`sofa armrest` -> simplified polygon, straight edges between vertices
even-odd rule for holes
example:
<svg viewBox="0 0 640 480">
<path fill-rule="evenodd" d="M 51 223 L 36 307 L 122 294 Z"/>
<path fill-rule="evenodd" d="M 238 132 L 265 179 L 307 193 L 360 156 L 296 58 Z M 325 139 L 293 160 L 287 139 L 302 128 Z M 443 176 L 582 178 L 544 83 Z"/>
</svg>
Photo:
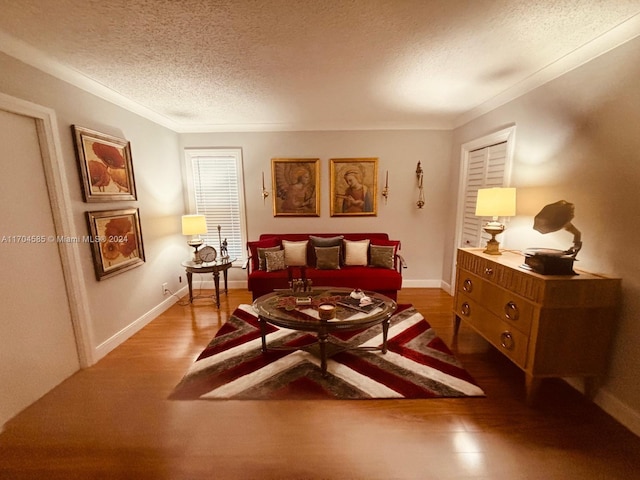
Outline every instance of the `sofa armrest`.
<svg viewBox="0 0 640 480">
<path fill-rule="evenodd" d="M 406 261 L 404 259 L 400 254 L 396 253 L 395 255 L 396 259 L 396 264 L 398 273 L 402 273 L 401 271 L 402 269 L 406 269 L 407 267 Z"/>
<path fill-rule="evenodd" d="M 253 256 L 249 255 L 244 263 L 242 267 L 242 269 L 246 269 L 248 275 L 251 273 L 252 257 Z"/>
</svg>

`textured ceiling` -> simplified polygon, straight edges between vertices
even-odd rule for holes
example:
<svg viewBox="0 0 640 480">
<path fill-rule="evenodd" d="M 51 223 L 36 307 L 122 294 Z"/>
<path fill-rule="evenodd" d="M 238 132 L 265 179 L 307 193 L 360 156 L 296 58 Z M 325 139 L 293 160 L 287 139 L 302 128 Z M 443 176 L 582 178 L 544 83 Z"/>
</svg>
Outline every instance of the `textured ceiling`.
<svg viewBox="0 0 640 480">
<path fill-rule="evenodd" d="M 528 90 L 608 49 L 640 34 L 640 0 L 243 0 L 0 0 L 0 50 L 129 108 L 177 131 L 284 130 L 412 128 L 451 128 L 496 105 Z"/>
</svg>

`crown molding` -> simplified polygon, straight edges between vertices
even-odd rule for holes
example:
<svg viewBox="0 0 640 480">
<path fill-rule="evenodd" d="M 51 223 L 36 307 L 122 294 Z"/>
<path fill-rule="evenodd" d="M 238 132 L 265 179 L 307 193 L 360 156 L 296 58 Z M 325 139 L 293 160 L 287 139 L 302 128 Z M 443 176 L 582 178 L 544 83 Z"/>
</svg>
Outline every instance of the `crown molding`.
<svg viewBox="0 0 640 480">
<path fill-rule="evenodd" d="M 640 13 L 639 13 L 580 47 L 575 49 L 562 57 L 519 82 L 506 90 L 456 118 L 454 128 L 461 127 L 472 120 L 493 110 L 581 66 L 623 44 L 635 38 L 640 36 Z"/>
</svg>

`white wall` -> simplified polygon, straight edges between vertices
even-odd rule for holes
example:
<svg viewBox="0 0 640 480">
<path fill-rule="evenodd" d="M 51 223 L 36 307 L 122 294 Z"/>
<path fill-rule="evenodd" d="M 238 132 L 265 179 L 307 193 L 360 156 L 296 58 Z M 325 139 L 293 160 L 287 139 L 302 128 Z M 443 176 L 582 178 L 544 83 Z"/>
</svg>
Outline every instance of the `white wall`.
<svg viewBox="0 0 640 480">
<path fill-rule="evenodd" d="M 261 233 L 307 232 L 313 233 L 368 232 L 388 232 L 391 238 L 402 241 L 401 252 L 409 266 L 404 272 L 404 287 L 430 286 L 439 287 L 441 282 L 444 241 L 443 232 L 449 217 L 448 196 L 451 131 L 318 131 L 312 132 L 182 134 L 183 147 L 243 147 L 245 191 L 249 240 L 256 240 Z M 271 183 L 271 161 L 273 157 L 292 158 L 320 158 L 320 217 L 272 217 L 272 195 L 264 203 L 261 194 L 261 176 L 263 171 L 269 190 Z M 374 217 L 331 217 L 329 199 L 329 170 L 330 158 L 352 158 L 375 157 L 379 158 L 378 173 L 378 215 Z M 424 181 L 426 204 L 422 211 L 415 206 L 418 196 L 415 169 L 419 160 L 425 172 Z M 386 205 L 381 195 L 387 169 L 389 173 L 389 199 Z M 246 272 L 231 271 L 232 278 L 246 278 Z"/>
<path fill-rule="evenodd" d="M 452 154 L 452 198 L 457 192 L 461 145 L 512 123 L 517 127 L 512 186 L 517 187 L 517 217 L 512 219 L 503 238 L 503 247 L 523 250 L 529 247 L 569 248 L 573 236 L 566 231 L 543 235 L 532 229 L 532 218 L 547 204 L 563 199 L 575 204 L 574 224 L 582 233 L 583 248 L 578 257 L 577 267 L 622 278 L 623 296 L 617 335 L 613 349 L 610 372 L 596 402 L 640 435 L 640 383 L 636 377 L 640 362 L 640 321 L 640 256 L 633 249 L 635 240 L 640 237 L 639 188 L 640 182 L 640 42 L 638 38 L 527 94 L 455 130 Z M 444 276 L 450 279 L 453 254 L 453 233 L 455 224 L 449 223 Z"/>
<path fill-rule="evenodd" d="M 189 252 L 180 231 L 180 217 L 184 211 L 178 135 L 136 115 L 0 53 L 0 92 L 50 108 L 56 112 L 63 163 L 62 167 L 68 178 L 73 220 L 78 235 L 88 235 L 85 211 L 139 207 L 146 260 L 142 266 L 102 281 L 97 281 L 95 277 L 90 245 L 82 245 L 80 249 L 82 276 L 87 289 L 89 317 L 85 319 L 90 334 L 94 360 L 99 359 L 172 303 L 161 293 L 161 284 L 167 281 L 172 290 L 178 290 L 178 275 L 185 275 L 179 264 Z M 80 181 L 70 128 L 72 123 L 130 140 L 139 201 L 124 202 L 86 203 L 82 200 Z M 9 277 L 12 273 L 4 270 L 0 275 Z M 26 191 L 23 201 L 29 202 L 29 195 Z M 2 205 L 2 209 L 12 208 L 10 205 Z"/>
</svg>

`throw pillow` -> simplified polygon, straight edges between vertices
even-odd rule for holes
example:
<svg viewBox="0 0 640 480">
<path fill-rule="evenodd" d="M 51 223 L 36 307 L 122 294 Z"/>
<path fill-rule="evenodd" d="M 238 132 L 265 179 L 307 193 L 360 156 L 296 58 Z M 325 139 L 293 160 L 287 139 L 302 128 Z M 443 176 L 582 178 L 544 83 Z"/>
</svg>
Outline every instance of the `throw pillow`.
<svg viewBox="0 0 640 480">
<path fill-rule="evenodd" d="M 271 247 L 280 246 L 280 239 L 276 237 L 269 238 L 257 241 L 247 242 L 247 247 L 249 250 L 251 258 L 251 271 L 259 270 L 259 256 L 256 248 L 267 248 Z"/>
<path fill-rule="evenodd" d="M 259 265 L 258 266 L 259 270 L 266 270 L 266 264 L 265 253 L 268 251 L 276 251 L 281 250 L 280 246 L 274 246 L 276 247 L 261 248 L 257 248 L 257 252 L 259 261 Z"/>
<path fill-rule="evenodd" d="M 318 269 L 331 270 L 340 269 L 340 246 L 334 246 L 332 247 L 315 247 L 316 263 L 316 268 Z"/>
<path fill-rule="evenodd" d="M 386 246 L 370 245 L 370 266 L 375 267 L 380 267 L 390 269 L 394 269 L 394 260 L 395 246 Z"/>
<path fill-rule="evenodd" d="M 368 255 L 369 239 L 365 240 L 355 241 L 344 240 L 345 254 L 345 265 L 350 266 L 368 266 Z"/>
<path fill-rule="evenodd" d="M 282 242 L 284 249 L 285 266 L 306 266 L 306 258 L 308 241 L 291 241 L 283 240 Z"/>
<path fill-rule="evenodd" d="M 329 237 L 324 237 L 309 235 L 310 245 L 313 247 L 310 252 L 310 256 L 309 261 L 311 265 L 316 264 L 317 260 L 315 256 L 315 247 L 334 247 L 336 246 L 340 248 L 340 261 L 342 264 L 342 241 L 345 236 L 341 235 Z"/>
<path fill-rule="evenodd" d="M 309 237 L 311 244 L 315 247 L 332 247 L 336 246 L 340 247 L 345 236 L 341 235 L 332 237 L 322 237 L 310 235 Z"/>
<path fill-rule="evenodd" d="M 269 251 L 265 252 L 266 272 L 272 272 L 286 269 L 285 262 L 285 254 L 284 250 L 280 250 L 276 251 Z"/>
</svg>

